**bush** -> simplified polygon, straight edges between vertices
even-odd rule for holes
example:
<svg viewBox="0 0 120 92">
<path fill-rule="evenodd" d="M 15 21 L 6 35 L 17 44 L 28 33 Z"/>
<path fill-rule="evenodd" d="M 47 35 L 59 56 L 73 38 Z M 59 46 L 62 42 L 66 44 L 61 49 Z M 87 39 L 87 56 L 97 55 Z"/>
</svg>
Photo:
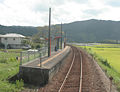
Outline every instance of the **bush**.
<svg viewBox="0 0 120 92">
<path fill-rule="evenodd" d="M 4 44 L 0 43 L 0 48 L 4 48 Z"/>
<path fill-rule="evenodd" d="M 111 68 L 111 65 L 109 64 L 107 59 L 104 59 L 99 57 L 98 59 L 101 63 L 110 68 Z"/>
<path fill-rule="evenodd" d="M 16 60 L 16 58 L 10 58 L 9 57 L 8 62 L 15 62 Z"/>
<path fill-rule="evenodd" d="M 40 48 L 40 45 L 36 45 L 36 49 Z"/>
</svg>

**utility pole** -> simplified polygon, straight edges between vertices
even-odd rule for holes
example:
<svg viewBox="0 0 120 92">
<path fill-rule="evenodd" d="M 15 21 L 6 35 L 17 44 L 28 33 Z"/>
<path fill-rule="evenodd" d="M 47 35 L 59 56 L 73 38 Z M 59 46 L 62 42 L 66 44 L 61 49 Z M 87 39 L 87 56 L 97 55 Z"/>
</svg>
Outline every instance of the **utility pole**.
<svg viewBox="0 0 120 92">
<path fill-rule="evenodd" d="M 61 24 L 61 50 L 62 48 L 62 22 Z"/>
<path fill-rule="evenodd" d="M 64 49 L 66 45 L 66 32 L 64 32 Z"/>
<path fill-rule="evenodd" d="M 51 26 L 51 8 L 49 8 L 49 28 L 48 41 L 48 57 L 51 56 L 51 40 L 50 36 Z"/>
</svg>

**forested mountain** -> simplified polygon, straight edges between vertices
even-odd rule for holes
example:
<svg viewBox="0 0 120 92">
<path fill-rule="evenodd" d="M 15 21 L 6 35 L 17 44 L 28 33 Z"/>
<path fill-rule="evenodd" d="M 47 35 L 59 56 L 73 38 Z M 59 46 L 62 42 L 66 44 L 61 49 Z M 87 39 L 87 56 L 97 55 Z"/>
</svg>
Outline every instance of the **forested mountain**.
<svg viewBox="0 0 120 92">
<path fill-rule="evenodd" d="M 92 20 L 80 21 L 73 22 L 71 23 L 63 24 L 62 29 L 63 27 L 63 31 L 67 33 L 67 37 L 69 41 L 82 42 L 96 42 L 104 40 L 120 40 L 120 21 L 116 21 L 104 20 L 100 20 L 90 19 Z M 52 26 L 52 30 L 53 30 L 56 31 L 54 30 L 58 31 L 60 30 L 60 26 L 59 24 L 57 25 Z M 44 28 L 43 26 L 42 30 L 46 30 L 45 26 Z"/>
<path fill-rule="evenodd" d="M 93 20 L 79 21 L 63 25 L 63 30 L 67 32 L 68 38 L 72 41 L 82 42 L 86 41 L 84 42 L 89 41 L 94 41 L 109 40 L 120 40 L 120 22 L 118 21 L 109 21 L 101 20 L 97 20 L 91 19 Z"/>
<path fill-rule="evenodd" d="M 62 25 L 63 31 L 67 33 L 67 37 L 69 41 L 80 42 L 95 42 L 105 40 L 120 40 L 120 21 L 101 20 L 100 20 L 90 19 L 92 20 L 78 21 L 74 22 L 65 24 Z M 10 27 L 0 26 L 0 34 L 3 33 L 1 34 L 7 33 L 14 32 L 23 34 L 29 36 L 27 35 L 32 35 L 37 33 L 38 34 L 35 36 L 42 37 L 40 36 L 47 37 L 48 32 L 48 28 L 47 26 L 43 27 L 20 27 L 14 26 Z M 51 28 L 51 35 L 54 39 L 55 36 L 59 36 L 60 28 L 60 24 L 56 24 L 58 25 L 52 25 Z M 39 29 L 39 33 L 36 32 L 38 32 Z"/>
<path fill-rule="evenodd" d="M 29 27 L 19 26 L 4 26 L 0 25 L 0 34 L 12 33 L 16 33 L 21 34 L 27 36 L 31 36 L 37 33 L 38 33 L 38 32 L 37 28 L 33 27 Z"/>
</svg>

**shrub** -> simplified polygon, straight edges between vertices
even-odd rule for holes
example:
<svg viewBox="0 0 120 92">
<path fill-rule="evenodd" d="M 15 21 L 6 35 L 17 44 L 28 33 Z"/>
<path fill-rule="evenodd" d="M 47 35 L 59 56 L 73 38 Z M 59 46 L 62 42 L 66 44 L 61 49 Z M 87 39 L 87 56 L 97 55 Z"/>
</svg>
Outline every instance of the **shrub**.
<svg viewBox="0 0 120 92">
<path fill-rule="evenodd" d="M 16 60 L 16 58 L 10 58 L 9 57 L 8 62 L 15 62 Z"/>
<path fill-rule="evenodd" d="M 0 48 L 4 48 L 4 44 L 0 43 Z"/>
<path fill-rule="evenodd" d="M 36 45 L 36 49 L 40 48 L 40 45 Z"/>
<path fill-rule="evenodd" d="M 99 57 L 98 59 L 101 63 L 110 68 L 111 68 L 111 65 L 109 64 L 107 59 L 104 59 Z"/>
</svg>

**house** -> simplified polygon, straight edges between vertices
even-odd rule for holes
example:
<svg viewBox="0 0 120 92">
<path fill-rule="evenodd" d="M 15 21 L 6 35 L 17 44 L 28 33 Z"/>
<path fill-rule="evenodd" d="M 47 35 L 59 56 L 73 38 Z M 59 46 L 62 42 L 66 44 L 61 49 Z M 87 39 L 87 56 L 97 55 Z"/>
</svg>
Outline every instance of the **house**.
<svg viewBox="0 0 120 92">
<path fill-rule="evenodd" d="M 26 37 L 20 34 L 10 33 L 9 34 L 1 35 L 0 36 L 0 43 L 4 44 L 5 48 L 10 48 L 17 49 L 22 47 L 22 40 Z"/>
</svg>

